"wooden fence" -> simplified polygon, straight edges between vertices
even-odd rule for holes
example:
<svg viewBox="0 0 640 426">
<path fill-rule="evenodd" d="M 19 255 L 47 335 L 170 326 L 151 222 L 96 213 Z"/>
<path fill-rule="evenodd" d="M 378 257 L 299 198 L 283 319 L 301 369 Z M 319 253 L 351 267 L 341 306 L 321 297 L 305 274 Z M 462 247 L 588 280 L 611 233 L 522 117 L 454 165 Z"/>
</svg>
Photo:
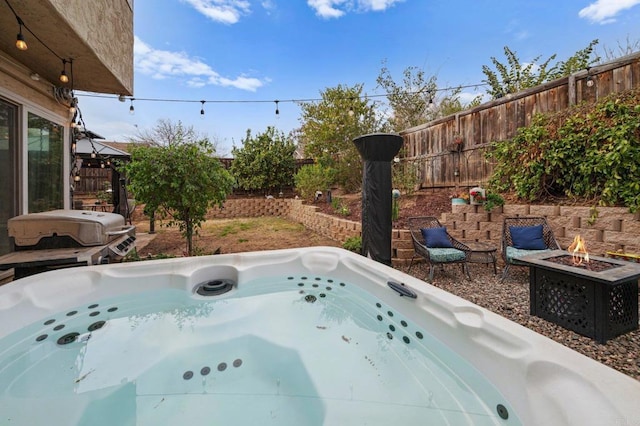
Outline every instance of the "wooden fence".
<svg viewBox="0 0 640 426">
<path fill-rule="evenodd" d="M 472 109 L 428 123 L 402 131 L 405 149 L 403 160 L 414 162 L 418 165 L 420 188 L 448 188 L 469 187 L 486 183 L 492 173 L 493 165 L 484 157 L 492 142 L 505 140 L 514 137 L 518 128 L 528 126 L 535 114 L 560 111 L 582 102 L 593 102 L 612 93 L 623 92 L 640 87 L 640 52 L 579 72 L 572 75 L 489 102 Z"/>
</svg>

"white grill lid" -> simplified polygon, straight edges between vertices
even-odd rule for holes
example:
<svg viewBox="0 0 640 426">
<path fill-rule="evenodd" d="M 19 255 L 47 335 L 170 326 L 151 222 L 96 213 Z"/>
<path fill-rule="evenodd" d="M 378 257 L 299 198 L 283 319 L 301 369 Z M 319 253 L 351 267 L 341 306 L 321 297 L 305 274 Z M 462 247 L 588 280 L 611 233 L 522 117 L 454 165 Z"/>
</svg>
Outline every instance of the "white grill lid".
<svg viewBox="0 0 640 426">
<path fill-rule="evenodd" d="M 16 246 L 34 246 L 44 237 L 63 236 L 70 237 L 83 246 L 103 245 L 108 243 L 111 237 L 108 233 L 122 230 L 125 224 L 123 215 L 112 213 L 78 210 L 61 210 L 27 214 L 14 217 L 8 220 L 8 231 L 9 237 L 13 237 Z"/>
</svg>

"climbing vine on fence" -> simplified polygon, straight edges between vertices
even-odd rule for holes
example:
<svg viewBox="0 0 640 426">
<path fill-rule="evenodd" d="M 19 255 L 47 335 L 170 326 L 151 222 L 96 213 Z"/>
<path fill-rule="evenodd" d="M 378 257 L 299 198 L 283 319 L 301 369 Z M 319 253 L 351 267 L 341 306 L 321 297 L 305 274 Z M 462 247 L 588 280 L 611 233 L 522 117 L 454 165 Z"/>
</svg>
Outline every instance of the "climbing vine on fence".
<svg viewBox="0 0 640 426">
<path fill-rule="evenodd" d="M 608 96 L 594 104 L 583 103 L 560 113 L 536 116 L 529 127 L 519 129 L 515 137 L 510 140 L 493 143 L 486 156 L 497 161 L 489 184 L 500 192 L 514 192 L 518 197 L 532 201 L 541 200 L 553 196 L 564 196 L 591 200 L 596 204 L 604 206 L 627 206 L 633 213 L 640 208 L 640 89 Z"/>
</svg>

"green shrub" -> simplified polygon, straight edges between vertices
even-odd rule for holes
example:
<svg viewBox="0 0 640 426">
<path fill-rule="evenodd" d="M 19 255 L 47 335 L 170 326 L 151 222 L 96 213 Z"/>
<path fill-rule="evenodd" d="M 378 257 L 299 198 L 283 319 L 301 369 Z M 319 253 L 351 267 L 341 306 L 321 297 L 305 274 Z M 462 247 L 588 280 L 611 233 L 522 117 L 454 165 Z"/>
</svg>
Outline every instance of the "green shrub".
<svg viewBox="0 0 640 426">
<path fill-rule="evenodd" d="M 484 209 L 489 212 L 495 208 L 498 207 L 502 206 L 506 203 L 505 202 L 504 198 L 500 195 L 495 193 L 487 193 L 483 205 Z"/>
<path fill-rule="evenodd" d="M 529 127 L 520 128 L 513 139 L 494 143 L 487 156 L 496 160 L 496 165 L 489 183 L 491 187 L 500 192 L 513 191 L 518 197 L 530 200 L 541 200 L 548 196 L 565 196 L 593 200 L 594 204 L 605 205 L 624 205 L 634 212 L 640 208 L 640 89 L 611 95 L 594 104 L 581 104 L 560 113 L 536 116 Z"/>
<path fill-rule="evenodd" d="M 320 164 L 314 164 L 301 167 L 294 177 L 296 190 L 305 200 L 313 200 L 313 199 L 317 190 L 324 191 L 331 187 L 334 181 L 335 172 L 332 168 L 324 166 Z"/>
<path fill-rule="evenodd" d="M 343 216 L 348 216 L 352 213 L 351 212 L 348 206 L 343 203 L 341 199 L 337 197 L 333 197 L 331 203 L 334 210 L 334 211 Z"/>
<path fill-rule="evenodd" d="M 392 163 L 392 186 L 399 189 L 407 195 L 412 195 L 415 191 L 415 189 L 419 182 L 419 169 L 416 161 L 401 161 Z"/>
<path fill-rule="evenodd" d="M 360 254 L 361 253 L 362 245 L 362 237 L 360 236 L 352 236 L 354 237 L 350 237 L 343 243 L 342 247 L 347 250 Z"/>
</svg>

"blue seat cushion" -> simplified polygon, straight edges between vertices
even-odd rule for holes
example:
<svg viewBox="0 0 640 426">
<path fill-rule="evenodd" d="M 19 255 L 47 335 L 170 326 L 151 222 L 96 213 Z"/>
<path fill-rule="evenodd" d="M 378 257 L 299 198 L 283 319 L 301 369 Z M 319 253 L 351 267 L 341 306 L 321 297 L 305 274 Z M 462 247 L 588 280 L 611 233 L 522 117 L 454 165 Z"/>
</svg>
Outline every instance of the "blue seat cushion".
<svg viewBox="0 0 640 426">
<path fill-rule="evenodd" d="M 445 227 L 435 227 L 433 228 L 422 228 L 421 232 L 425 242 L 426 247 L 431 248 L 454 248 L 449 238 Z"/>
<path fill-rule="evenodd" d="M 512 246 L 507 246 L 505 254 L 506 254 L 506 258 L 508 263 L 513 263 L 513 260 L 518 258 L 524 256 L 531 254 L 544 252 L 551 251 L 550 249 L 538 250 L 531 250 L 519 249 Z"/>
<path fill-rule="evenodd" d="M 454 248 L 426 248 L 429 253 L 430 261 L 434 263 L 446 263 L 459 261 L 463 261 L 465 258 L 465 252 Z"/>
<path fill-rule="evenodd" d="M 534 226 L 513 226 L 509 227 L 512 241 L 515 248 L 525 250 L 543 250 L 548 248 L 543 237 L 543 229 L 542 225 L 536 225 Z"/>
</svg>

